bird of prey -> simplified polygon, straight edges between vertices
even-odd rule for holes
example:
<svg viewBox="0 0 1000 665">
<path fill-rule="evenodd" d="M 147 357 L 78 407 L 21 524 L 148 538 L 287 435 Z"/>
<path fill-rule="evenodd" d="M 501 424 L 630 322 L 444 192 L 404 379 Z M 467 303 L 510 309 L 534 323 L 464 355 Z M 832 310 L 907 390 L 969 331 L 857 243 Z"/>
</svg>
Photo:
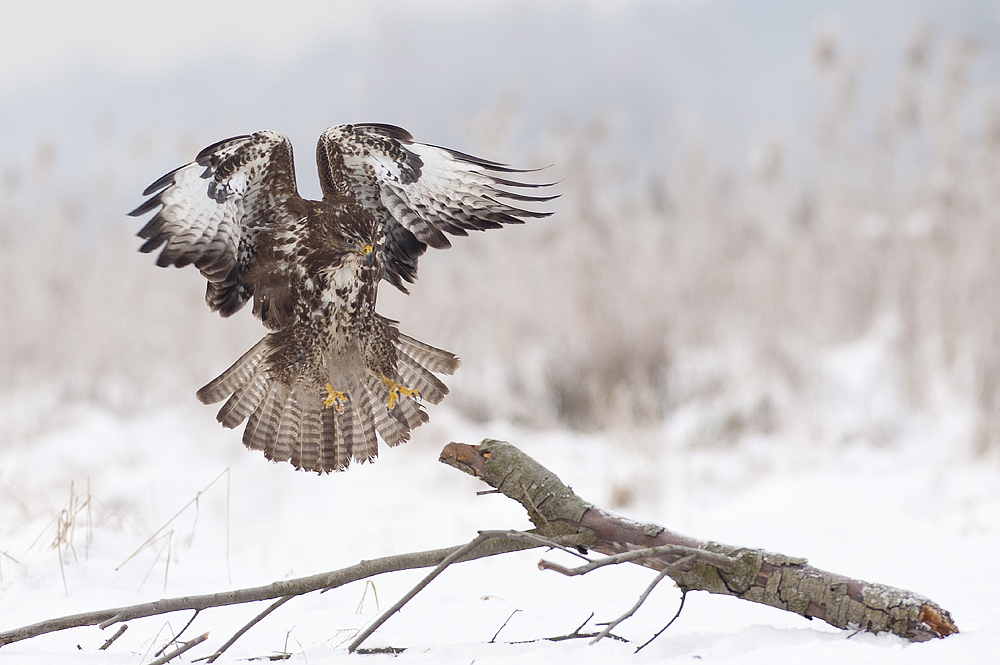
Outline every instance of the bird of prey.
<svg viewBox="0 0 1000 665">
<path fill-rule="evenodd" d="M 415 142 L 406 130 L 382 123 L 332 126 L 321 135 L 316 149 L 323 199 L 307 200 L 297 194 L 290 140 L 269 130 L 233 138 L 206 147 L 193 161 L 157 179 L 142 195 L 150 197 L 129 214 L 135 217 L 159 209 L 137 235 L 146 240 L 139 251 L 148 253 L 162 247 L 156 262 L 158 266 L 196 266 L 207 280 L 206 302 L 212 310 L 229 317 L 252 298 L 254 312 L 269 333 L 223 373 L 196 393 L 206 405 L 228 399 L 217 415 L 221 424 L 232 429 L 247 420 L 243 443 L 274 461 L 289 461 L 297 468 L 321 473 L 344 469 L 353 461 L 372 461 L 378 453 L 377 434 L 391 447 L 409 439 L 410 431 L 428 420 L 422 402 L 438 404 L 449 391 L 436 374 L 452 374 L 460 363 L 456 356 L 400 333 L 396 322 L 375 313 L 378 284 L 383 279 L 403 291 L 416 279 L 418 259 L 428 247 L 449 248 L 448 234 L 462 235 L 551 214 L 524 209 L 519 202 L 537 203 L 555 197 L 527 194 L 525 188 L 546 187 L 510 179 L 525 171 L 453 150 Z"/>
</svg>

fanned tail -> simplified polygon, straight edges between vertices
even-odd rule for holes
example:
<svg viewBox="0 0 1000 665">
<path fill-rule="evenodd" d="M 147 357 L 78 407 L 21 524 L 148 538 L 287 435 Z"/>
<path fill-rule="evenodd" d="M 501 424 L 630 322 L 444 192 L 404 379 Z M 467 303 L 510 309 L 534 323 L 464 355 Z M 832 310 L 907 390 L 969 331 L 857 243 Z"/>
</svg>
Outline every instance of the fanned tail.
<svg viewBox="0 0 1000 665">
<path fill-rule="evenodd" d="M 397 358 L 395 377 L 384 377 L 369 372 L 348 378 L 348 385 L 334 387 L 343 393 L 343 399 L 329 401 L 325 375 L 303 375 L 287 381 L 278 378 L 288 374 L 272 366 L 270 336 L 265 337 L 218 377 L 198 391 L 197 396 L 203 403 L 210 404 L 228 398 L 216 417 L 225 427 L 234 428 L 246 421 L 242 442 L 250 449 L 262 451 L 267 458 L 275 462 L 288 461 L 299 469 L 322 473 L 347 469 L 352 461 L 365 462 L 374 460 L 378 453 L 378 436 L 390 447 L 408 441 L 412 429 L 428 421 L 428 416 L 420 401 L 438 404 L 449 391 L 433 372 L 451 374 L 460 363 L 455 355 L 400 334 L 394 342 Z M 416 392 L 416 396 L 398 393 L 394 396 L 386 378 Z"/>
</svg>

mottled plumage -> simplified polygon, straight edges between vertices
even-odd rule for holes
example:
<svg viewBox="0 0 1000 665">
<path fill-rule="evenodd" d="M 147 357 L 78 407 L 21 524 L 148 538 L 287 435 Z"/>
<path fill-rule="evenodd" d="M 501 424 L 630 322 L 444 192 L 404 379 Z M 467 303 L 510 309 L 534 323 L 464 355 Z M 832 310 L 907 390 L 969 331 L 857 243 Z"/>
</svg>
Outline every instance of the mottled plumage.
<svg viewBox="0 0 1000 665">
<path fill-rule="evenodd" d="M 297 193 L 290 141 L 276 132 L 261 132 L 222 141 L 204 149 L 194 161 L 158 179 L 143 194 L 151 197 L 129 214 L 136 216 L 160 208 L 138 235 L 146 240 L 140 252 L 160 251 L 157 266 L 194 264 L 208 280 L 206 302 L 212 310 L 228 317 L 253 298 L 253 311 L 270 332 L 216 379 L 197 392 L 204 404 L 227 400 L 217 417 L 225 427 L 236 427 L 246 420 L 243 443 L 277 461 L 289 461 L 298 468 L 320 472 L 345 469 L 352 460 L 371 461 L 378 453 L 377 434 L 391 447 L 409 439 L 410 430 L 428 420 L 420 402 L 439 403 L 449 391 L 436 374 L 452 374 L 460 362 L 454 355 L 399 333 L 396 323 L 375 313 L 378 283 L 383 278 L 402 290 L 416 279 L 417 262 L 428 246 L 443 248 L 451 245 L 445 234 L 462 235 L 549 214 L 525 210 L 503 201 L 544 202 L 552 197 L 523 195 L 510 188 L 539 187 L 503 177 L 517 170 L 458 152 L 414 142 L 406 131 L 389 125 L 360 124 L 331 127 L 319 139 L 317 154 L 323 201 L 304 200 Z"/>
</svg>

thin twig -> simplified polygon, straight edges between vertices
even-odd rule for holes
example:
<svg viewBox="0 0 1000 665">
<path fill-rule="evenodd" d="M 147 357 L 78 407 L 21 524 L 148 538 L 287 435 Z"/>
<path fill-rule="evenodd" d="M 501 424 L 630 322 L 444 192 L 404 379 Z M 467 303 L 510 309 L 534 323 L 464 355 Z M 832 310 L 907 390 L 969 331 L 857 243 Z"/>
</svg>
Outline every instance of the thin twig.
<svg viewBox="0 0 1000 665">
<path fill-rule="evenodd" d="M 611 633 L 612 630 L 625 620 L 631 617 L 645 601 L 656 586 L 670 573 L 673 566 L 668 566 L 662 569 L 641 595 L 633 606 L 618 618 L 608 623 L 604 629 L 592 640 L 590 644 L 595 644 L 602 639 Z M 687 557 L 677 562 L 678 564 L 691 558 L 691 554 Z"/>
<path fill-rule="evenodd" d="M 220 478 L 229 473 L 228 467 L 202 489 L 196 492 L 195 496 L 154 532 L 145 542 L 120 564 L 114 570 L 119 571 L 123 566 L 142 551 L 153 542 L 159 539 L 161 533 L 165 531 L 170 524 L 179 517 L 192 505 L 198 506 L 200 497 L 210 489 Z"/>
<path fill-rule="evenodd" d="M 177 642 L 181 636 L 192 624 L 200 612 L 200 610 L 195 610 L 193 615 L 177 634 L 159 650 L 153 656 L 157 657 L 164 653 L 170 645 Z"/>
<path fill-rule="evenodd" d="M 220 656 L 245 633 L 256 624 L 275 610 L 295 596 L 291 595 L 279 599 L 238 630 L 232 637 L 207 659 L 207 663 L 214 663 L 216 659 Z"/>
<path fill-rule="evenodd" d="M 592 560 L 573 547 L 557 541 L 537 534 L 529 531 L 503 530 L 489 530 L 478 532 L 482 535 L 489 535 L 491 538 L 518 541 L 535 546 L 540 546 L 560 550 L 589 562 Z"/>
<path fill-rule="evenodd" d="M 544 522 L 546 526 L 550 525 L 549 521 L 539 510 L 538 506 L 536 506 L 534 501 L 522 481 L 521 487 L 524 498 L 529 505 L 529 519 L 532 515 L 539 517 Z"/>
<path fill-rule="evenodd" d="M 184 653 L 195 646 L 207 640 L 209 635 L 207 632 L 183 644 L 177 649 L 150 663 L 147 665 L 163 665 L 178 656 Z"/>
<path fill-rule="evenodd" d="M 634 652 L 637 653 L 647 646 L 669 628 L 680 615 L 683 608 L 686 597 L 687 591 L 686 589 L 682 589 L 682 595 L 679 606 L 675 614 L 669 622 L 661 629 L 654 634 L 649 640 L 638 647 Z"/>
<path fill-rule="evenodd" d="M 676 563 L 693 559 L 702 561 L 724 572 L 731 572 L 734 568 L 736 561 L 731 557 L 710 551 L 677 545 L 663 545 L 653 547 L 627 551 L 595 560 L 588 560 L 588 563 L 575 568 L 568 568 L 559 564 L 545 560 L 541 560 L 538 565 L 541 570 L 552 570 L 568 576 L 573 576 L 585 574 L 603 566 L 635 561 L 641 559 L 666 555 L 678 555 L 684 557 L 675 562 L 670 564 L 673 570 L 677 570 Z"/>
<path fill-rule="evenodd" d="M 556 642 L 565 641 L 573 639 L 583 639 L 596 637 L 599 633 L 584 633 L 580 632 L 594 616 L 594 612 L 591 612 L 587 619 L 569 634 L 535 639 L 512 642 L 508 644 L 524 644 L 533 643 L 541 641 L 549 641 Z M 623 642 L 628 642 L 628 640 L 617 635 L 609 634 L 608 637 Z"/>
<path fill-rule="evenodd" d="M 489 643 L 493 644 L 500 633 L 506 626 L 516 613 L 520 612 L 520 609 L 515 609 L 508 617 L 496 632 L 489 642 Z"/>
<path fill-rule="evenodd" d="M 453 552 L 443 560 L 419 583 L 408 592 L 388 610 L 373 622 L 352 641 L 348 648 L 348 652 L 352 653 L 373 633 L 420 591 L 456 560 L 476 547 L 493 537 L 481 533 L 474 539 L 462 547 Z"/>
<path fill-rule="evenodd" d="M 495 540 L 520 541 L 531 545 L 570 550 L 563 545 L 553 540 L 529 532 L 493 530 L 489 531 L 481 531 L 477 537 L 464 546 L 457 549 L 442 560 L 430 573 L 388 610 L 371 624 L 354 639 L 348 648 L 349 653 L 353 653 L 368 637 L 450 565 L 468 555 L 472 555 L 475 549 L 489 541 Z"/>
<path fill-rule="evenodd" d="M 127 630 L 128 626 L 127 624 L 123 624 L 114 635 L 107 640 L 98 650 L 106 650 Z"/>
<path fill-rule="evenodd" d="M 588 617 L 584 622 L 580 624 L 580 626 L 575 629 L 572 634 L 576 635 L 580 633 L 580 632 L 586 625 L 596 614 L 592 611 Z"/>
</svg>

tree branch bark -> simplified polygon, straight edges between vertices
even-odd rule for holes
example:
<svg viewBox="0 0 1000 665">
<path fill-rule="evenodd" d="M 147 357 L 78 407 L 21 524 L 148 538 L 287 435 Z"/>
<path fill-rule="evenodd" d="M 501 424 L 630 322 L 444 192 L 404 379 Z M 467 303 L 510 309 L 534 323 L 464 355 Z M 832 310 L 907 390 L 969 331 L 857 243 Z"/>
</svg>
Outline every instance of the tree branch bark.
<svg viewBox="0 0 1000 665">
<path fill-rule="evenodd" d="M 877 633 L 888 631 L 915 643 L 959 632 L 949 613 L 927 598 L 908 591 L 824 571 L 808 565 L 806 559 L 749 548 L 735 547 L 688 537 L 670 531 L 659 525 L 638 523 L 603 510 L 584 501 L 550 471 L 509 443 L 486 439 L 478 446 L 456 443 L 448 444 L 441 453 L 441 461 L 479 478 L 524 507 L 540 535 L 550 538 L 577 537 L 580 545 L 609 556 L 651 548 L 659 548 L 632 562 L 650 568 L 664 571 L 685 591 L 700 590 L 737 597 L 825 621 L 839 628 Z M 706 556 L 693 558 L 686 564 L 672 566 L 694 550 L 704 552 Z M 709 559 L 709 554 L 722 555 L 717 562 Z"/>
<path fill-rule="evenodd" d="M 97 625 L 102 628 L 129 620 L 184 610 L 200 610 L 222 606 L 291 597 L 334 588 L 383 573 L 457 563 L 535 547 L 556 547 L 578 554 L 577 548 L 605 553 L 609 558 L 571 569 L 545 561 L 539 566 L 567 574 L 583 574 L 600 566 L 629 562 L 666 572 L 684 591 L 701 590 L 738 597 L 825 621 L 839 628 L 879 632 L 888 631 L 915 642 L 959 632 L 948 612 L 931 601 L 912 592 L 858 580 L 816 569 L 801 559 L 755 549 L 734 547 L 681 536 L 658 525 L 638 523 L 605 511 L 584 501 L 549 471 L 509 443 L 487 440 L 478 446 L 450 443 L 442 452 L 441 461 L 483 479 L 496 490 L 522 504 L 536 528 L 533 532 L 483 532 L 470 544 L 368 560 L 340 570 L 266 585 L 212 594 L 176 598 L 61 617 L 0 633 L 0 646 L 68 628 Z M 249 628 L 280 603 L 275 604 L 244 627 Z M 185 651 L 205 639 L 200 637 L 182 645 Z M 168 660 L 182 653 L 174 651 Z M 420 585 L 408 597 L 420 591 Z"/>
<path fill-rule="evenodd" d="M 148 603 L 70 615 L 43 621 L 16 629 L 0 632 L 0 646 L 52 632 L 78 627 L 98 625 L 102 629 L 114 624 L 134 619 L 185 610 L 197 610 L 301 595 L 315 591 L 326 591 L 352 582 L 388 572 L 437 566 L 445 559 L 468 545 L 464 544 L 454 547 L 385 557 L 361 562 L 353 566 L 312 576 L 277 582 L 263 586 L 210 594 L 164 599 Z M 506 539 L 493 539 L 479 544 L 476 548 L 458 557 L 456 562 L 463 562 L 509 552 L 543 546 L 543 542 Z"/>
</svg>

